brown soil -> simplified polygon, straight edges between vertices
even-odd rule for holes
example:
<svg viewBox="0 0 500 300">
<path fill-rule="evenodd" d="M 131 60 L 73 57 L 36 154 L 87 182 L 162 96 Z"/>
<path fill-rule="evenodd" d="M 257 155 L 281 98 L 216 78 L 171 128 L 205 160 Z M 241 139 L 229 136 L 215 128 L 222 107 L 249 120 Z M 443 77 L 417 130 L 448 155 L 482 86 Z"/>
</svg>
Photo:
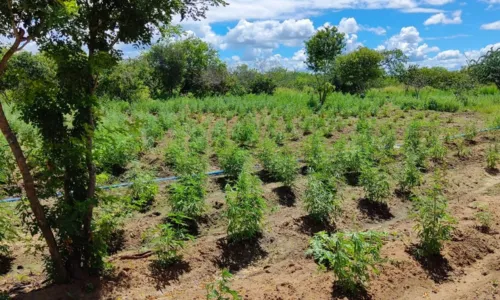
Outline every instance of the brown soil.
<svg viewBox="0 0 500 300">
<path fill-rule="evenodd" d="M 335 228 L 320 226 L 307 217 L 301 201 L 307 179 L 301 176 L 292 190 L 285 189 L 279 183 L 264 183 L 263 188 L 268 207 L 263 235 L 257 240 L 245 243 L 233 244 L 227 242 L 225 229 L 223 179 L 211 180 L 206 218 L 200 223 L 199 236 L 185 248 L 183 261 L 165 271 L 157 271 L 152 263 L 153 257 L 146 255 L 131 260 L 131 256 L 142 252 L 141 236 L 146 229 L 162 221 L 168 211 L 163 195 L 157 199 L 157 204 L 149 213 L 136 215 L 125 222 L 125 248 L 109 258 L 115 268 L 113 275 L 66 285 L 45 285 L 39 258 L 23 253 L 26 243 L 20 242 L 14 246 L 12 268 L 0 278 L 0 290 L 8 291 L 15 299 L 206 299 L 205 286 L 216 279 L 222 268 L 228 268 L 234 275 L 230 285 L 246 299 L 435 299 L 500 299 L 500 261 L 500 176 L 484 170 L 484 151 L 493 135 L 487 137 L 480 135 L 472 146 L 471 157 L 464 160 L 454 156 L 455 150 L 449 150 L 446 192 L 451 212 L 458 222 L 451 241 L 446 243 L 441 256 L 421 262 L 411 254 L 411 246 L 418 241 L 412 229 L 414 224 L 408 215 L 412 203 L 394 194 L 389 200 L 387 207 L 368 205 L 363 199 L 362 188 L 346 186 L 343 190 L 343 216 L 339 218 Z M 381 253 L 387 261 L 380 266 L 380 274 L 373 276 L 365 294 L 354 297 L 344 296 L 335 285 L 335 276 L 330 272 L 320 271 L 314 261 L 304 255 L 311 235 L 321 230 L 364 230 L 368 229 L 385 231 L 390 233 Z M 491 230 L 487 233 L 478 229 L 475 216 L 479 204 L 488 204 L 494 220 Z M 431 176 L 430 171 L 426 176 L 427 185 Z M 457 117 L 468 119 L 467 115 Z"/>
</svg>

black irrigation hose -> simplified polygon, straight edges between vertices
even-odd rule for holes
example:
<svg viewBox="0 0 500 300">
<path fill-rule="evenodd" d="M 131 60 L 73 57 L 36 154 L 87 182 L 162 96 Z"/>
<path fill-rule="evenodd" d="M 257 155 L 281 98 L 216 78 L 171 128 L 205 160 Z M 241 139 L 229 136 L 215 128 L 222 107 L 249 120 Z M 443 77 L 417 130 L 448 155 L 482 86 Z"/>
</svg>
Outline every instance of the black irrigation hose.
<svg viewBox="0 0 500 300">
<path fill-rule="evenodd" d="M 125 182 L 125 183 L 103 186 L 98 187 L 103 190 L 109 190 L 119 188 L 127 187 L 133 184 L 130 182 Z M 175 181 L 180 178 L 177 176 L 170 176 L 172 177 L 157 178 L 152 181 L 157 183 L 162 182 Z M 20 201 L 23 197 L 11 197 L 1 200 L 0 199 L 0 203 L 8 203 Z M 215 171 L 207 172 L 206 175 L 211 176 L 216 176 L 225 174 L 223 170 L 217 170 Z M 500 130 L 500 125 L 495 127 L 487 128 L 479 130 L 478 133 L 488 132 L 491 131 Z M 451 136 L 451 139 L 455 139 L 460 138 L 466 136 L 465 132 L 457 135 Z M 395 148 L 400 148 L 402 145 L 396 145 Z M 298 161 L 301 162 L 300 158 Z M 60 194 L 58 192 L 58 197 Z"/>
</svg>

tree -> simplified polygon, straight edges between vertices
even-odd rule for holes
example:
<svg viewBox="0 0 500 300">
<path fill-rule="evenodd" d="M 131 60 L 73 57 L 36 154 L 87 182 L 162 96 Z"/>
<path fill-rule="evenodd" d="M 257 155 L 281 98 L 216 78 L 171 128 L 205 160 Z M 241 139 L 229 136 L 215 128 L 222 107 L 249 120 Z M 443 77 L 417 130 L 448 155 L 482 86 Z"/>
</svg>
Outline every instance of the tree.
<svg viewBox="0 0 500 300">
<path fill-rule="evenodd" d="M 404 76 L 403 77 L 403 82 L 406 86 L 407 91 L 409 87 L 413 87 L 415 91 L 416 95 L 417 99 L 418 98 L 420 94 L 420 90 L 428 84 L 428 79 L 422 71 L 417 65 L 410 65 L 406 71 Z"/>
<path fill-rule="evenodd" d="M 335 67 L 335 63 L 337 56 L 341 54 L 346 45 L 343 32 L 341 34 L 335 26 L 329 26 L 317 31 L 315 35 L 305 42 L 307 58 L 306 63 L 307 67 L 315 74 L 317 82 L 316 88 L 319 95 L 320 106 L 322 106 L 326 100 L 327 94 L 334 88 L 331 84 Z"/>
<path fill-rule="evenodd" d="M 398 49 L 392 50 L 384 50 L 380 52 L 383 56 L 382 65 L 385 69 L 388 75 L 394 77 L 401 82 L 404 75 L 406 69 L 405 65 L 408 61 L 408 57 L 404 54 L 402 50 Z"/>
<path fill-rule="evenodd" d="M 495 49 L 492 47 L 487 53 L 482 56 L 477 60 L 472 62 L 472 68 L 473 73 L 479 81 L 484 83 L 488 83 L 493 82 L 500 90 L 500 48 Z"/>
<path fill-rule="evenodd" d="M 177 13 L 183 18 L 202 19 L 209 5 L 225 5 L 222 0 L 180 1 L 163 0 L 147 1 L 141 0 L 127 1 L 74 0 L 62 7 L 71 13 L 57 14 L 56 22 L 43 18 L 51 12 L 41 1 L 9 1 L 1 6 L 2 33 L 8 33 L 15 38 L 14 45 L 2 60 L 2 64 L 25 45 L 20 43 L 36 39 L 44 53 L 54 61 L 56 70 L 55 79 L 56 85 L 43 86 L 36 82 L 41 78 L 35 76 L 28 81 L 33 89 L 23 89 L 28 101 L 23 101 L 20 108 L 23 119 L 33 124 L 40 132 L 43 142 L 43 149 L 47 154 L 51 167 L 46 170 L 49 175 L 46 187 L 63 191 L 54 206 L 47 208 L 51 223 L 44 219 L 44 208 L 39 205 L 33 178 L 30 173 L 21 149 L 17 144 L 1 110 L 0 125 L 19 163 L 28 197 L 38 225 L 42 231 L 51 252 L 49 265 L 59 281 L 100 271 L 103 265 L 102 258 L 104 254 L 93 236 L 93 211 L 98 202 L 96 191 L 96 171 L 93 154 L 94 133 L 99 120 L 96 115 L 98 105 L 96 90 L 101 75 L 115 65 L 121 56 L 121 52 L 113 48 L 118 43 L 150 44 L 157 30 L 163 31 Z M 51 227 L 46 224 L 51 225 L 57 235 L 50 237 Z M 45 24 L 51 24 L 51 28 L 44 29 Z M 13 24 L 10 30 L 5 24 Z M 23 12 L 32 7 L 33 11 Z M 44 94 L 42 87 L 48 90 Z M 30 28 L 40 23 L 39 27 Z"/>
<path fill-rule="evenodd" d="M 173 96 L 175 91 L 181 86 L 184 77 L 186 60 L 186 56 L 182 48 L 179 43 L 173 43 L 169 44 L 156 44 L 150 49 L 146 55 L 148 61 L 153 70 L 154 79 L 158 82 L 159 90 L 157 95 L 162 97 L 165 93 L 169 96 Z"/>
<path fill-rule="evenodd" d="M 344 92 L 355 94 L 360 94 L 365 92 L 372 82 L 378 79 L 384 74 L 380 64 L 383 59 L 383 55 L 376 51 L 365 47 L 364 47 L 345 55 L 339 56 L 337 59 L 337 71 L 341 84 L 340 88 Z"/>
<path fill-rule="evenodd" d="M 12 44 L 8 48 L 2 55 L 0 62 L 0 80 L 2 80 L 7 69 L 9 61 L 15 53 L 24 49 L 30 42 L 35 41 L 49 32 L 53 27 L 58 25 L 62 16 L 71 13 L 72 1 L 13 0 L 0 1 L 0 36 L 4 36 L 12 40 Z M 67 273 L 63 265 L 63 261 L 58 250 L 58 245 L 45 215 L 44 209 L 40 203 L 33 176 L 24 153 L 14 132 L 13 133 L 0 101 L 0 128 L 10 147 L 22 176 L 25 192 L 38 227 L 48 247 L 53 267 L 57 274 L 56 280 L 60 282 L 67 280 Z"/>
</svg>

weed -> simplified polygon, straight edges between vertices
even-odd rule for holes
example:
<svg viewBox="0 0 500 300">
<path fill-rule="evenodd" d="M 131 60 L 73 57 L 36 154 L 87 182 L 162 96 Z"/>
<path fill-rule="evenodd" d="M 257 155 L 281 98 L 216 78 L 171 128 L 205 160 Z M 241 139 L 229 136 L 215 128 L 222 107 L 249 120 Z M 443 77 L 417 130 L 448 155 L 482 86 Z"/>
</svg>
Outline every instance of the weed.
<svg viewBox="0 0 500 300">
<path fill-rule="evenodd" d="M 204 201 L 206 192 L 205 189 L 205 175 L 197 175 L 183 176 L 169 188 L 169 203 L 172 208 L 172 212 L 182 214 L 191 218 L 198 218 L 204 211 L 205 205 Z"/>
<path fill-rule="evenodd" d="M 496 145 L 490 145 L 487 151 L 486 156 L 486 165 L 489 170 L 494 170 L 497 168 L 498 162 L 500 159 L 500 152 L 498 144 L 494 144 Z"/>
<path fill-rule="evenodd" d="M 229 285 L 229 282 L 232 277 L 232 275 L 227 269 L 223 269 L 221 274 L 221 278 L 212 283 L 211 283 L 206 286 L 207 294 L 207 300 L 239 300 L 243 298 L 236 291 L 231 289 Z"/>
<path fill-rule="evenodd" d="M 387 198 L 390 194 L 390 188 L 387 175 L 376 167 L 364 166 L 362 169 L 360 177 L 360 182 L 364 189 L 368 200 L 374 202 L 378 202 L 385 203 Z"/>
<path fill-rule="evenodd" d="M 309 175 L 304 200 L 305 208 L 309 215 L 314 219 L 321 222 L 327 222 L 332 217 L 338 216 L 341 211 L 340 202 L 336 197 L 337 191 L 335 182 L 331 178 L 330 176 L 318 173 Z"/>
</svg>

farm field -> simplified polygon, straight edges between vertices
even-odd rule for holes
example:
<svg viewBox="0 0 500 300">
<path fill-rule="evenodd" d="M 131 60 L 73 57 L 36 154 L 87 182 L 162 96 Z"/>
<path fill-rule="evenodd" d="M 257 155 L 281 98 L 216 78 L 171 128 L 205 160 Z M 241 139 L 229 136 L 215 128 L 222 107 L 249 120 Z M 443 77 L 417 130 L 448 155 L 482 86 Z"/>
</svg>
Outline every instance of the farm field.
<svg viewBox="0 0 500 300">
<path fill-rule="evenodd" d="M 396 89 L 372 89 L 363 97 L 332 93 L 320 109 L 309 93 L 280 88 L 272 95 L 224 96 L 200 99 L 182 97 L 164 101 L 154 100 L 131 102 L 107 100 L 101 107 L 101 125 L 94 135 L 98 185 L 102 187 L 131 182 L 130 186 L 98 190 L 105 203 L 96 209 L 96 222 L 103 233 L 110 254 L 105 260 L 105 272 L 98 278 L 82 279 L 66 285 L 47 285 L 41 253 L 31 254 L 37 241 L 24 232 L 10 245 L 11 257 L 0 261 L 0 289 L 15 299 L 207 299 L 207 286 L 219 278 L 223 269 L 230 271 L 229 287 L 246 299 L 500 299 L 500 175 L 498 170 L 500 131 L 500 99 L 498 94 L 470 96 L 467 102 L 457 101 L 453 95 L 431 89 L 423 91 L 419 99 Z M 351 293 L 342 288 L 335 273 L 318 266 L 318 262 L 308 250 L 316 234 L 323 231 L 329 234 L 365 232 L 380 234 L 381 244 L 362 258 L 369 262 L 372 253 L 381 252 L 374 264 L 379 272 L 368 271 L 364 286 Z M 422 236 L 415 227 L 426 215 L 419 213 L 427 198 L 444 207 L 439 225 L 450 229 L 449 235 L 443 231 L 442 247 L 437 255 L 418 255 Z M 18 194 L 13 158 L 5 154 L 4 181 L 2 199 Z M 29 125 L 20 122 L 13 125 L 35 161 L 38 157 L 39 142 Z M 160 232 L 178 229 L 182 231 L 181 246 L 165 245 Z M 19 202 L 0 203 L 2 210 L 15 210 Z M 22 233 L 20 215 L 11 214 L 12 221 Z M 158 263 L 176 249 L 176 258 L 167 257 L 168 267 Z M 153 179 L 179 176 L 175 181 Z M 373 241 L 368 237 L 365 247 Z M 1 148 L 8 144 L 2 139 Z"/>
</svg>

